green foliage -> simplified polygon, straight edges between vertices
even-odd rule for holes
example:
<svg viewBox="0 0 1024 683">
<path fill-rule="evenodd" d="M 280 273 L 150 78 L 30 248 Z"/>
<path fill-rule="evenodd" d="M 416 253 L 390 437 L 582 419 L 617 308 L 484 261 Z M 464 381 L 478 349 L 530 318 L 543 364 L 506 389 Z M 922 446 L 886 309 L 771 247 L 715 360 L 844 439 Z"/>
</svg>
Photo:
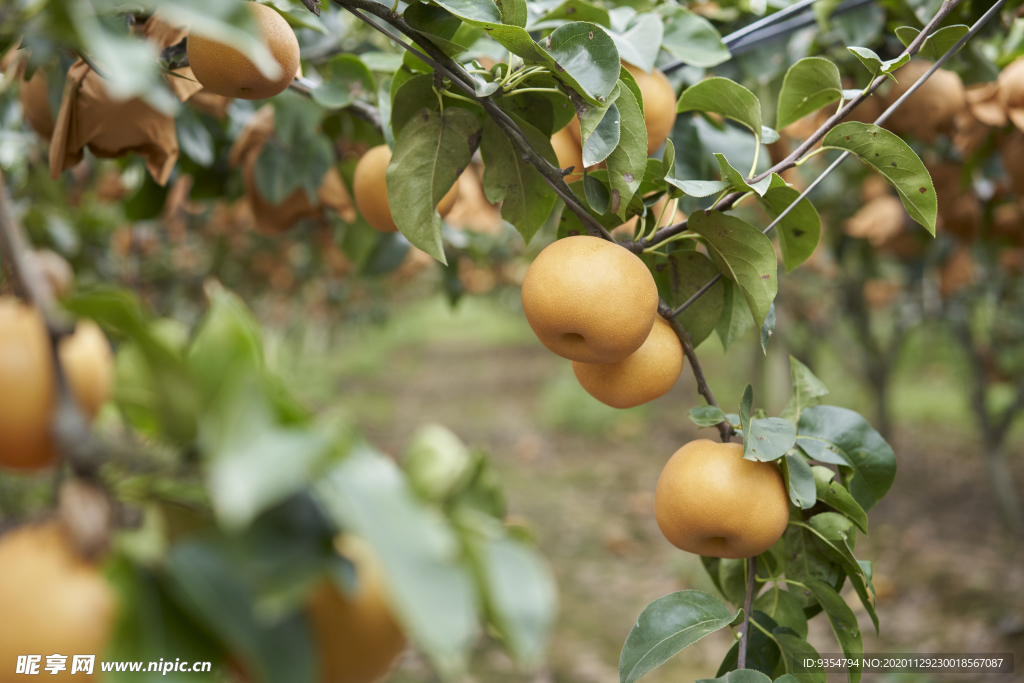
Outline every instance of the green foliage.
<svg viewBox="0 0 1024 683">
<path fill-rule="evenodd" d="M 779 95 L 776 128 L 784 128 L 809 114 L 842 98 L 843 91 L 839 69 L 832 61 L 818 57 L 809 57 L 800 60 L 787 70 Z"/>
</svg>

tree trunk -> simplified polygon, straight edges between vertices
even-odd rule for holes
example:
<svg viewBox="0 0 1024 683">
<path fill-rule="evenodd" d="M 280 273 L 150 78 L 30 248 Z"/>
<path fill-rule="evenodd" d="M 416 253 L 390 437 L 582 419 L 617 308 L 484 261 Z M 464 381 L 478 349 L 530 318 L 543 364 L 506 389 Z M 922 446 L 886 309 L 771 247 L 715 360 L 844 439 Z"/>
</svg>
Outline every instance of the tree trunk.
<svg viewBox="0 0 1024 683">
<path fill-rule="evenodd" d="M 1013 533 L 1020 536 L 1024 536 L 1024 510 L 1010 471 L 1000 439 L 1000 443 L 993 443 L 986 446 L 986 458 L 997 505 L 1000 513 Z"/>
</svg>

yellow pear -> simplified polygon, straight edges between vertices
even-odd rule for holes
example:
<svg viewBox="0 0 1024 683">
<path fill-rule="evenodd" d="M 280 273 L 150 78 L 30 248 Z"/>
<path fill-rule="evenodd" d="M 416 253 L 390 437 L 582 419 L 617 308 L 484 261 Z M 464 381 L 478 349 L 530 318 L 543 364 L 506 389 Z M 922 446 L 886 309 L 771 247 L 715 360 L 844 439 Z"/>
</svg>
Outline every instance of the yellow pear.
<svg viewBox="0 0 1024 683">
<path fill-rule="evenodd" d="M 647 339 L 638 350 L 619 362 L 607 364 L 572 363 L 574 372 L 581 385 L 591 396 L 612 407 L 622 409 L 637 406 L 655 399 L 665 394 L 674 386 L 682 371 L 684 357 L 681 343 L 669 324 L 658 315 Z"/>
<path fill-rule="evenodd" d="M 789 517 L 789 503 L 781 471 L 775 462 L 758 462 L 743 459 L 743 446 L 737 443 L 719 443 L 704 438 L 686 444 L 675 453 L 664 467 L 657 483 L 655 497 L 655 518 L 662 533 L 677 548 L 700 555 L 724 558 L 745 558 L 760 554 L 775 544 L 786 530 Z"/>
<path fill-rule="evenodd" d="M 657 288 L 651 273 L 638 257 L 616 243 L 589 236 L 573 236 L 559 240 L 545 248 L 532 263 L 525 276 L 522 287 L 523 308 L 530 326 L 543 344 L 555 353 L 571 360 L 587 363 L 616 363 L 638 350 L 648 337 L 655 320 L 658 302 Z"/>
<path fill-rule="evenodd" d="M 255 2 L 245 4 L 259 32 L 260 38 L 280 68 L 279 74 L 274 78 L 269 78 L 246 56 L 235 48 L 206 36 L 190 33 L 187 40 L 187 52 L 189 63 L 196 80 L 208 91 L 222 96 L 253 100 L 269 98 L 285 90 L 293 82 L 300 65 L 300 52 L 297 38 L 285 19 L 275 9 Z"/>
</svg>

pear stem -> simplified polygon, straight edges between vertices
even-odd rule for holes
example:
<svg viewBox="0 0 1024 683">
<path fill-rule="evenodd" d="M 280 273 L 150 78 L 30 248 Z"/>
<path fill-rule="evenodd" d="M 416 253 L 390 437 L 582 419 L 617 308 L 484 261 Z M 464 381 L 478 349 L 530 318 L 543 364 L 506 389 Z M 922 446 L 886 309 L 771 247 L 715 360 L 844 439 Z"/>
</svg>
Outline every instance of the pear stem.
<svg viewBox="0 0 1024 683">
<path fill-rule="evenodd" d="M 746 668 L 747 653 L 752 607 L 754 595 L 756 591 L 755 583 L 757 562 L 755 556 L 748 558 L 747 575 L 747 587 L 744 606 L 744 618 L 741 631 L 739 644 L 737 664 L 737 669 L 742 669 Z"/>
</svg>

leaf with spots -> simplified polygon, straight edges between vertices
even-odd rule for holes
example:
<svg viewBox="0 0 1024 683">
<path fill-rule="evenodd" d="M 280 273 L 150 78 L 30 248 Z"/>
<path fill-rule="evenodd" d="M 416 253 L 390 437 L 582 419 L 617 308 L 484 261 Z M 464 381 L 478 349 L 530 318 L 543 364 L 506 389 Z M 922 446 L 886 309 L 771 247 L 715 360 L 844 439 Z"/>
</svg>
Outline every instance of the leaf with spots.
<svg viewBox="0 0 1024 683">
<path fill-rule="evenodd" d="M 756 227 L 738 218 L 715 211 L 698 211 L 691 215 L 688 222 L 688 228 L 702 237 L 708 246 L 710 254 L 723 274 L 738 285 L 743 294 L 758 327 L 763 324 L 777 292 L 777 260 L 774 247 L 769 239 Z"/>
<path fill-rule="evenodd" d="M 821 221 L 818 212 L 809 200 L 803 199 L 785 216 L 775 228 L 775 233 L 778 238 L 784 266 L 787 274 L 806 261 L 813 253 L 819 242 L 821 230 Z M 800 192 L 788 186 L 777 186 L 768 190 L 761 199 L 770 216 L 774 219 L 790 206 L 799 197 Z"/>
<path fill-rule="evenodd" d="M 879 171 L 896 189 L 909 215 L 934 236 L 936 228 L 937 200 L 932 180 L 922 161 L 905 141 L 893 133 L 875 125 L 856 122 L 847 122 L 839 125 L 827 134 L 822 143 L 823 147 L 846 150 L 858 156 L 861 161 Z"/>
<path fill-rule="evenodd" d="M 643 115 L 633 94 L 628 88 L 621 88 L 615 104 L 619 120 L 619 140 L 617 146 L 607 159 L 608 173 L 611 189 L 611 211 L 623 220 L 626 220 L 626 211 L 645 176 L 647 168 L 647 138 Z M 606 117 L 612 116 L 612 111 Z"/>
<path fill-rule="evenodd" d="M 481 153 L 484 160 L 483 188 L 488 201 L 495 203 L 501 202 L 502 217 L 516 228 L 527 244 L 549 216 L 557 198 L 554 192 L 534 166 L 523 159 L 491 117 L 484 117 Z M 550 162 L 557 164 L 557 160 L 548 138 L 524 121 L 516 120 L 532 147 Z"/>
</svg>

